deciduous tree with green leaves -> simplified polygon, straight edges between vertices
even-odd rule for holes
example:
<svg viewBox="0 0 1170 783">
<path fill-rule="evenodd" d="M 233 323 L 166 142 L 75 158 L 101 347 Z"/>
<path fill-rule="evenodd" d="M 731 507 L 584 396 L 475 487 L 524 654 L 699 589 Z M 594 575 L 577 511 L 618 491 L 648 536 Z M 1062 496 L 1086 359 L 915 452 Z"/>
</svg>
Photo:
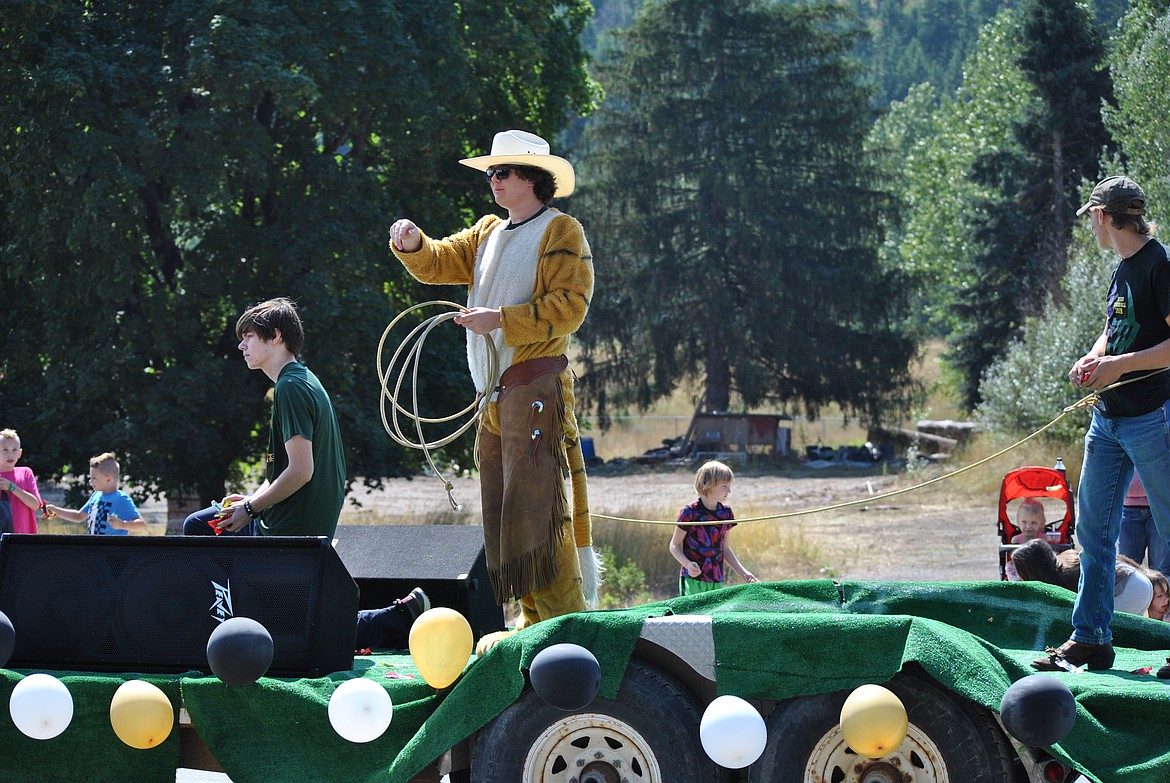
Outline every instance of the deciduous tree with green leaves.
<svg viewBox="0 0 1170 783">
<path fill-rule="evenodd" d="M 867 140 L 867 149 L 879 166 L 881 182 L 895 200 L 896 208 L 883 215 L 885 242 L 882 249 L 883 263 L 903 270 L 914 282 L 914 298 L 907 314 L 926 334 L 949 335 L 959 328 L 953 306 L 962 292 L 973 284 L 968 221 L 976 203 L 991 198 L 998 191 L 974 181 L 967 175 L 977 160 L 1013 144 L 1013 125 L 1038 97 L 1019 69 L 1011 65 L 1019 55 L 1021 42 L 1015 33 L 1018 23 L 1013 12 L 1004 12 L 983 27 L 973 54 L 963 63 L 964 81 L 954 93 L 946 94 L 926 83 L 912 88 L 904 101 L 895 102 L 875 124 Z"/>
<path fill-rule="evenodd" d="M 456 160 L 484 149 L 495 131 L 520 126 L 550 137 L 594 99 L 579 38 L 590 10 L 585 0 L 518 0 L 507 5 L 401 0 L 357 4 L 332 0 L 244 0 L 230 4 L 193 0 L 154 5 L 51 2 L 4 2 L 0 11 L 0 236 L 7 336 L 0 357 L 0 412 L 24 437 L 27 461 L 48 478 L 102 451 L 115 450 L 131 479 L 148 489 L 213 498 L 238 467 L 259 458 L 266 444 L 267 380 L 245 369 L 236 346 L 234 320 L 250 303 L 281 294 L 298 300 L 308 335 L 304 359 L 321 378 L 339 411 L 351 477 L 375 478 L 414 472 L 419 460 L 390 443 L 379 421 L 375 350 L 384 325 L 400 310 L 434 294 L 416 286 L 387 253 L 387 227 L 406 210 L 425 225 L 459 228 L 491 204 L 480 178 Z M 431 340 L 419 394 L 433 412 L 458 410 L 469 398 L 460 330 L 453 328 Z"/>
<path fill-rule="evenodd" d="M 1101 121 L 1101 103 L 1110 93 L 1107 75 L 1102 72 L 1103 43 L 1086 9 L 1071 2 L 1026 3 L 1017 11 L 1004 11 L 983 29 L 974 55 L 964 66 L 964 83 L 954 95 L 937 97 L 929 87 L 918 87 L 875 126 L 868 145 L 882 160 L 883 179 L 901 203 L 883 255 L 888 263 L 918 275 L 921 308 L 927 328 L 947 337 L 950 375 L 965 408 L 978 404 L 980 379 L 1024 325 L 1025 318 L 1042 314 L 1045 302 L 1060 297 L 1076 197 L 1081 179 L 1096 177 L 1098 157 L 1109 142 Z"/>
<path fill-rule="evenodd" d="M 596 405 L 648 405 L 690 378 L 701 383 L 710 410 L 768 402 L 812 416 L 831 403 L 874 422 L 894 415 L 912 391 L 908 367 L 916 352 L 915 343 L 898 328 L 907 293 L 900 277 L 878 264 L 877 215 L 885 203 L 861 150 L 872 117 L 856 63 L 849 56 L 860 33 L 854 16 L 837 4 L 788 4 L 747 0 L 651 0 L 642 6 L 631 28 L 617 34 L 617 51 L 604 57 L 598 73 L 608 100 L 586 130 L 581 213 L 594 250 L 597 294 L 583 331 L 583 390 Z"/>
<path fill-rule="evenodd" d="M 1026 106 L 1024 115 L 1015 123 L 1012 143 L 983 155 L 972 164 L 970 178 L 992 195 L 976 203 L 966 222 L 971 241 L 969 257 L 972 284 L 962 291 L 954 306 L 957 331 L 951 336 L 947 361 L 959 371 L 961 397 L 969 409 L 979 403 L 979 380 L 1009 342 L 1021 332 L 1025 317 L 1041 315 L 1046 301 L 1060 299 L 1079 185 L 1084 178 L 1097 180 L 1099 156 L 1112 144 L 1102 120 L 1102 104 L 1111 100 L 1112 89 L 1105 63 L 1104 42 L 1087 8 L 1074 0 L 1024 0 L 1019 11 L 1021 48 L 1016 64 L 1040 99 Z"/>
<path fill-rule="evenodd" d="M 1151 208 L 1170 215 L 1170 93 L 1165 86 L 1170 83 L 1170 0 L 1136 0 L 1124 20 L 1110 59 L 1117 105 L 1106 109 L 1106 124 L 1125 154 L 1129 173 L 1146 189 Z"/>
</svg>

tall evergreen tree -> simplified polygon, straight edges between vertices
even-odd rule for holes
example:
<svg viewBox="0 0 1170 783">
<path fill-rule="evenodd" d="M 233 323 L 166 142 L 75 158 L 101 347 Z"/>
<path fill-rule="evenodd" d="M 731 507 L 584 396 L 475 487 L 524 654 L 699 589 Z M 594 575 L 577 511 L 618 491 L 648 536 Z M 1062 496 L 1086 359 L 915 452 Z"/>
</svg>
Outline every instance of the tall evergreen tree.
<svg viewBox="0 0 1170 783">
<path fill-rule="evenodd" d="M 1076 0 L 1027 0 L 1022 4 L 1024 49 L 1018 64 L 1042 99 L 1019 129 L 1020 139 L 1034 161 L 1040 178 L 1018 194 L 1022 204 L 1034 199 L 1040 235 L 1039 250 L 1045 262 L 1038 275 L 1046 291 L 1057 296 L 1065 272 L 1079 185 L 1083 178 L 1097 180 L 1099 159 L 1112 143 L 1101 116 L 1102 105 L 1113 101 L 1112 85 L 1105 57 L 1104 41 L 1086 6 Z"/>
<path fill-rule="evenodd" d="M 594 247 L 597 294 L 583 333 L 584 389 L 594 402 L 648 405 L 690 378 L 702 382 L 708 409 L 728 409 L 734 400 L 751 407 L 767 401 L 812 415 L 831 402 L 874 422 L 892 413 L 910 392 L 908 365 L 917 349 L 896 327 L 906 288 L 877 262 L 877 215 L 885 202 L 873 188 L 861 145 L 872 118 L 851 52 L 860 34 L 853 15 L 837 4 L 785 4 L 756 0 L 649 0 L 618 40 L 618 51 L 605 59 L 599 74 L 609 100 L 587 128 L 582 215 Z"/>
<path fill-rule="evenodd" d="M 1116 265 L 1116 253 L 1101 250 L 1087 225 L 1083 222 L 1074 231 L 1068 271 L 1062 283 L 1062 296 L 1050 300 L 1043 316 L 1027 318 L 1019 337 L 997 356 L 981 383 L 981 401 L 975 412 L 977 419 L 991 430 L 1003 433 L 1022 434 L 1032 432 L 1049 423 L 1065 407 L 1083 396 L 1083 390 L 1071 385 L 1066 378 L 1069 368 L 1100 335 L 1103 321 L 1103 293 L 1107 290 L 1111 273 Z M 1046 433 L 1046 437 L 1072 442 L 1083 435 L 1087 422 L 1087 412 L 1065 418 Z"/>
</svg>

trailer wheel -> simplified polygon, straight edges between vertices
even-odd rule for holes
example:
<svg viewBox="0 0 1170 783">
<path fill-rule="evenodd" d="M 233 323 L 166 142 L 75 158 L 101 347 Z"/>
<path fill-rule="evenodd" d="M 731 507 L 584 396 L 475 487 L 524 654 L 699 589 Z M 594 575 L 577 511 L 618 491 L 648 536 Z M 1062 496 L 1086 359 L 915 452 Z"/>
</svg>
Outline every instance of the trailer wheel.
<svg viewBox="0 0 1170 783">
<path fill-rule="evenodd" d="M 715 783 L 726 780 L 725 772 L 707 757 L 699 744 L 699 709 L 682 687 L 666 675 L 640 662 L 630 661 L 616 701 L 599 697 L 583 710 L 571 713 L 549 706 L 530 689 L 479 734 L 471 766 L 472 783 L 515 781 L 522 783 Z"/>
<path fill-rule="evenodd" d="M 784 701 L 767 718 L 768 738 L 764 753 L 751 769 L 750 783 L 791 783 L 795 781 L 824 781 L 834 783 L 1012 783 L 1012 748 L 990 714 L 969 703 L 962 702 L 929 683 L 901 673 L 885 686 L 898 695 L 906 708 L 909 720 L 908 736 L 898 750 L 876 761 L 857 754 L 848 747 L 839 728 L 840 710 L 850 690 Z"/>
</svg>

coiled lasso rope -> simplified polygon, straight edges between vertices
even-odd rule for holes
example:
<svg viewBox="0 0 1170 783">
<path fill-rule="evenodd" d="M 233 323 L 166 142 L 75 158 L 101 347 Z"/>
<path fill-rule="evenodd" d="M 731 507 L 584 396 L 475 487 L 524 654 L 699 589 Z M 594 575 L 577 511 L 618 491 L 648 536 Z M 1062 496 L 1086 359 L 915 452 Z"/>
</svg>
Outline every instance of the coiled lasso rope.
<svg viewBox="0 0 1170 783">
<path fill-rule="evenodd" d="M 466 309 L 462 306 L 448 301 L 432 300 L 404 310 L 389 323 L 379 341 L 377 352 L 377 369 L 381 388 L 380 410 L 383 426 L 393 440 L 405 447 L 422 451 L 427 463 L 438 478 L 443 482 L 452 510 L 458 511 L 462 508 L 453 495 L 454 486 L 436 465 L 430 452 L 454 441 L 471 427 L 479 424 L 491 396 L 478 391 L 470 404 L 456 413 L 440 418 L 429 418 L 419 415 L 418 392 L 419 370 L 423 345 L 433 329 L 443 322 L 453 320 Z M 417 324 L 399 344 L 390 361 L 384 368 L 382 360 L 387 339 L 396 325 L 411 313 L 432 306 L 449 308 L 449 310 L 430 317 Z M 447 436 L 433 441 L 427 441 L 423 432 L 423 425 L 442 425 L 456 420 L 464 416 L 469 416 L 468 420 Z M 488 362 L 488 378 L 496 379 L 498 370 L 498 357 L 493 340 L 485 338 Z M 409 367 L 411 371 L 412 410 L 407 410 L 398 401 Z M 403 433 L 400 421 L 400 414 L 413 422 L 417 440 L 412 440 Z M 402 363 L 392 392 L 388 386 L 389 379 L 400 358 Z M 479 430 L 477 426 L 474 454 L 478 455 Z M 391 415 L 387 416 L 387 401 L 391 404 Z"/>
<path fill-rule="evenodd" d="M 1073 411 L 1088 407 L 1095 406 L 1102 392 L 1116 388 L 1166 370 L 1160 369 L 1123 381 L 1118 381 L 1098 391 L 1093 392 L 1067 407 L 1053 420 L 1036 431 L 1001 450 L 971 464 L 912 486 L 889 491 L 861 499 L 777 514 L 739 519 L 734 520 L 738 524 L 785 519 L 867 504 L 914 491 L 930 485 L 950 479 L 995 460 L 1038 436 L 1052 427 Z M 614 521 L 658 525 L 678 525 L 677 520 L 641 520 L 591 513 L 592 518 Z"/>
</svg>

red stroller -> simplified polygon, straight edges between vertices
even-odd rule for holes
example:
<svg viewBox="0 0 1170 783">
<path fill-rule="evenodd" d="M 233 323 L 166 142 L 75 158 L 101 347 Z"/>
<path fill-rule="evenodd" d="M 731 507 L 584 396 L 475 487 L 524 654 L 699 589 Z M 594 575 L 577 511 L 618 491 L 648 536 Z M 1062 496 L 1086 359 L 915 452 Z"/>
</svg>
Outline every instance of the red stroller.
<svg viewBox="0 0 1170 783">
<path fill-rule="evenodd" d="M 998 508 L 999 564 L 1001 579 L 1007 580 L 1007 564 L 1011 557 L 1011 552 L 1020 545 L 1011 543 L 1013 537 L 1021 532 L 1009 515 L 1008 506 L 1011 501 L 1026 498 L 1050 498 L 1064 503 L 1063 516 L 1050 519 L 1046 527 L 1048 540 L 1057 551 L 1074 547 L 1075 517 L 1071 488 L 1063 469 L 1032 466 L 1015 469 L 1006 474 L 1001 485 Z"/>
</svg>

